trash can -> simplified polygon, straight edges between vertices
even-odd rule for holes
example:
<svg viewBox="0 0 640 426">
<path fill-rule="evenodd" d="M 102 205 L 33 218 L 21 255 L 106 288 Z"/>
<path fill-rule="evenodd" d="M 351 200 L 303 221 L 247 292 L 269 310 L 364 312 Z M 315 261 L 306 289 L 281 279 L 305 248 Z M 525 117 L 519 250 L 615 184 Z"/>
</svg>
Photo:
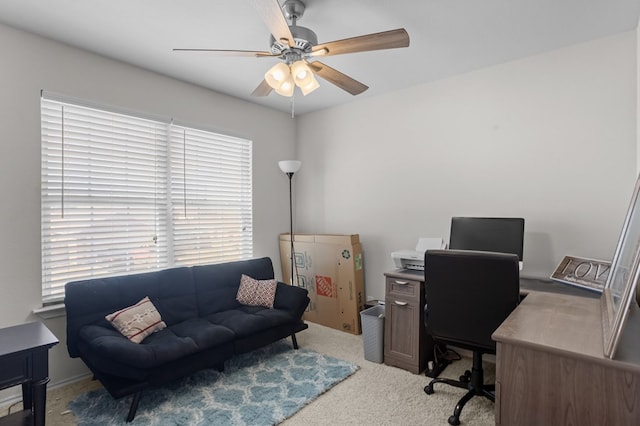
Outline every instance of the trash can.
<svg viewBox="0 0 640 426">
<path fill-rule="evenodd" d="M 378 363 L 383 363 L 384 333 L 384 319 L 385 309 L 384 305 L 377 305 L 360 312 L 361 318 L 363 340 L 364 352 L 364 359 L 370 361 Z"/>
</svg>

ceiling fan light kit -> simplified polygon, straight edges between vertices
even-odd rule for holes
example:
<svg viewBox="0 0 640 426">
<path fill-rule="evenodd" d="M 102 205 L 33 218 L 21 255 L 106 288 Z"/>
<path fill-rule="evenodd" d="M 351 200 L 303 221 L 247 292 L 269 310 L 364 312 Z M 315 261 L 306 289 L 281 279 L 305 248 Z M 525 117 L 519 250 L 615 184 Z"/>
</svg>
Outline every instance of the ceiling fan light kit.
<svg viewBox="0 0 640 426">
<path fill-rule="evenodd" d="M 264 78 L 271 88 L 281 95 L 289 97 L 293 96 L 295 86 L 299 87 L 305 96 L 319 87 L 319 85 L 308 65 L 302 60 L 298 60 L 289 66 L 284 61 L 277 64 L 267 71 Z"/>
<path fill-rule="evenodd" d="M 312 30 L 297 25 L 297 20 L 302 17 L 305 11 L 305 4 L 299 0 L 285 0 L 281 6 L 278 0 L 246 0 L 252 5 L 268 28 L 271 34 L 270 41 L 270 51 L 225 50 L 217 49 L 174 49 L 174 51 L 204 51 L 226 56 L 252 56 L 260 58 L 269 57 L 278 58 L 282 61 L 269 69 L 264 75 L 264 79 L 253 92 L 252 96 L 268 96 L 272 90 L 281 96 L 292 97 L 297 86 L 305 96 L 318 88 L 319 84 L 314 76 L 318 76 L 353 95 L 359 94 L 368 89 L 366 85 L 316 60 L 308 61 L 317 57 L 405 47 L 409 47 L 409 36 L 403 28 L 318 44 L 317 37 Z M 288 24 L 287 19 L 291 20 L 291 25 Z"/>
</svg>

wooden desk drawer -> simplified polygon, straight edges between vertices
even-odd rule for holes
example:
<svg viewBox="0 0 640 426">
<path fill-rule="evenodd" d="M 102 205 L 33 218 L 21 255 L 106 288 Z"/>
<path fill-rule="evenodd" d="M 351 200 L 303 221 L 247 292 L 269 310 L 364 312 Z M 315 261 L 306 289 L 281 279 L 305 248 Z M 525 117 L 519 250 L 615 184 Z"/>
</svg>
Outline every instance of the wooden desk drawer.
<svg viewBox="0 0 640 426">
<path fill-rule="evenodd" d="M 400 298 L 404 300 L 411 300 L 420 301 L 420 293 L 421 283 L 418 281 L 399 278 L 387 277 L 386 280 L 386 303 L 392 303 L 394 298 Z"/>
<path fill-rule="evenodd" d="M 25 382 L 30 378 L 29 365 L 30 356 L 19 355 L 17 356 L 9 356 L 2 358 L 0 373 L 0 389 L 2 389 L 16 385 Z"/>
</svg>

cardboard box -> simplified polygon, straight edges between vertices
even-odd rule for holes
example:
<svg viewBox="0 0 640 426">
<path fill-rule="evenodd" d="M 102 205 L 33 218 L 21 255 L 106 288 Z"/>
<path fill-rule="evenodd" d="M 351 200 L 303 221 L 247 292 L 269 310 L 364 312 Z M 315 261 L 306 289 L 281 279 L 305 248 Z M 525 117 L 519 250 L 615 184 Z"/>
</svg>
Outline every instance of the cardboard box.
<svg viewBox="0 0 640 426">
<path fill-rule="evenodd" d="M 308 290 L 311 301 L 303 317 L 306 320 L 355 334 L 361 334 L 360 313 L 364 308 L 364 278 L 362 250 L 358 235 L 326 235 L 294 234 L 294 283 Z M 290 233 L 280 234 L 280 252 L 283 281 L 291 285 L 290 251 L 291 245 Z"/>
</svg>

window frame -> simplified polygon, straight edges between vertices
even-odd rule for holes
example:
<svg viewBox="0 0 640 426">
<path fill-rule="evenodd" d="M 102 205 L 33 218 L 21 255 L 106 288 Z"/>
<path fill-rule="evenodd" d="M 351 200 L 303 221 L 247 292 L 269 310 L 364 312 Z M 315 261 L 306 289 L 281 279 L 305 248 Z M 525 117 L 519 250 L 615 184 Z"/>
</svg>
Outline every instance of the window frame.
<svg viewBox="0 0 640 426">
<path fill-rule="evenodd" d="M 253 244 L 252 141 L 189 125 L 180 125 L 165 119 L 43 93 L 41 100 L 41 216 L 42 290 L 43 305 L 60 303 L 64 296 L 64 285 L 70 281 L 135 273 L 175 267 L 253 258 Z M 116 222 L 126 215 L 123 211 L 140 211 L 140 224 L 135 223 L 135 215 L 128 217 L 135 224 L 120 233 L 123 241 L 130 239 L 137 232 L 146 233 L 153 229 L 152 235 L 143 235 L 137 255 L 117 267 L 103 256 L 96 256 L 94 269 L 84 264 L 75 274 L 68 273 L 72 265 L 94 247 L 90 242 L 73 254 L 60 243 L 61 234 L 52 233 L 52 225 L 60 232 L 66 222 L 70 237 L 82 221 L 91 224 L 91 214 L 105 222 L 105 243 L 122 228 Z M 145 123 L 153 129 L 154 147 L 150 148 L 149 135 L 143 136 L 139 145 L 127 139 L 128 135 L 114 124 L 112 130 L 101 128 L 97 137 L 88 117 L 64 117 L 65 107 L 68 113 L 81 111 L 102 117 L 118 117 L 137 129 L 134 123 Z M 199 244 L 183 244 L 186 255 L 174 256 L 183 238 L 198 240 Z M 57 117 L 48 110 L 57 107 L 61 109 L 60 123 L 51 122 Z M 114 142 L 111 131 L 124 133 L 121 143 Z M 97 200 L 103 203 L 106 214 L 97 216 Z M 102 185 L 103 193 L 98 196 L 92 185 Z M 180 161 L 175 158 L 178 149 L 187 154 Z M 77 135 L 76 146 L 71 144 L 70 134 Z M 152 262 L 147 258 L 155 249 L 157 256 Z M 87 225 L 92 238 L 98 229 Z M 88 151 L 95 149 L 93 153 L 80 152 L 84 143 Z M 174 184 L 180 180 L 179 173 L 183 177 L 182 187 Z M 122 211 L 112 207 L 122 201 Z M 107 254 L 115 254 L 115 248 L 105 249 Z M 60 216 L 56 221 L 51 218 L 52 211 Z M 112 162 L 99 163 L 112 155 Z M 184 216 L 180 217 L 179 206 L 184 207 Z M 173 136 L 183 133 L 181 142 Z M 179 227 L 186 229 L 186 234 L 177 232 Z M 130 185 L 134 195 L 126 195 Z M 216 231 L 217 238 L 206 239 Z M 224 243 L 215 248 L 212 241 Z M 127 162 L 135 163 L 127 169 Z M 52 242 L 60 245 L 52 249 Z M 57 144 L 58 152 L 51 151 Z M 58 201 L 59 207 L 51 208 Z M 75 216 L 77 223 L 70 221 Z M 150 224 L 150 213 L 154 223 Z"/>
</svg>

